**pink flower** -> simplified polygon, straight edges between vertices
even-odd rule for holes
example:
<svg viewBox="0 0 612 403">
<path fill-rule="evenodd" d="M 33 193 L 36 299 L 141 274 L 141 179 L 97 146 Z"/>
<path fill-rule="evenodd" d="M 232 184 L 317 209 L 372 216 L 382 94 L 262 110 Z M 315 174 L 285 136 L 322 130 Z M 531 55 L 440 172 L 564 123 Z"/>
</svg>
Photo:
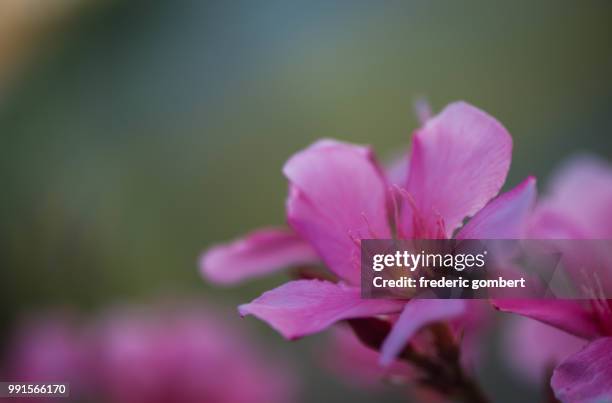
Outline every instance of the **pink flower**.
<svg viewBox="0 0 612 403">
<path fill-rule="evenodd" d="M 553 370 L 560 362 L 586 345 L 585 340 L 564 332 L 556 328 L 540 322 L 517 316 L 511 318 L 503 332 L 503 344 L 505 356 L 511 367 L 524 381 L 538 385 L 543 381 L 548 382 Z"/>
<path fill-rule="evenodd" d="M 293 380 L 288 369 L 276 363 L 257 349 L 240 328 L 236 328 L 222 319 L 218 313 L 194 307 L 133 308 L 112 312 L 93 327 L 92 334 L 96 344 L 96 372 L 102 394 L 110 401 L 121 403 L 160 403 L 169 402 L 194 403 L 205 402 L 250 403 L 287 402 L 292 400 Z"/>
<path fill-rule="evenodd" d="M 599 287 L 608 290 L 611 285 L 610 278 L 601 278 L 593 287 L 593 299 L 584 301 L 576 300 L 500 300 L 493 302 L 500 310 L 517 313 L 542 322 L 590 342 L 581 351 L 569 356 L 573 349 L 566 352 L 564 361 L 554 370 L 551 385 L 558 398 L 565 402 L 591 402 L 600 399 L 612 399 L 612 301 L 597 294 Z M 584 157 L 573 161 L 563 168 L 554 181 L 549 196 L 540 203 L 535 211 L 529 231 L 532 236 L 542 238 L 595 239 L 612 239 L 612 167 L 596 159 Z M 608 259 L 612 258 L 612 251 L 594 250 L 569 250 L 570 258 L 583 259 L 594 253 L 608 253 Z M 549 350 L 555 344 L 540 342 L 540 349 Z M 539 338 L 546 341 L 550 338 Z"/>
<path fill-rule="evenodd" d="M 64 312 L 51 314 L 43 314 L 25 318 L 18 326 L 8 344 L 7 354 L 3 361 L 5 366 L 0 374 L 1 381 L 30 382 L 68 382 L 70 386 L 70 395 L 75 399 L 80 399 L 84 397 L 84 392 L 92 380 L 84 371 L 88 363 L 86 356 L 87 350 L 82 338 L 81 331 L 73 315 Z M 58 401 L 53 398 L 31 397 L 10 398 L 13 402 L 33 402 Z"/>
<path fill-rule="evenodd" d="M 227 283 L 319 259 L 332 273 L 337 281 L 313 279 L 288 282 L 239 307 L 241 315 L 255 315 L 290 340 L 323 330 L 341 320 L 392 315 L 396 320 L 381 349 L 381 363 L 390 365 L 414 334 L 428 324 L 462 317 L 466 312 L 466 302 L 461 300 L 380 300 L 360 298 L 360 240 L 371 238 L 466 238 L 517 238 L 523 229 L 523 219 L 528 215 L 535 197 L 535 179 L 529 178 L 512 190 L 494 199 L 503 185 L 510 165 L 512 140 L 505 128 L 488 114 L 466 103 L 458 102 L 448 106 L 438 115 L 430 119 L 414 134 L 404 183 L 392 185 L 401 174 L 390 180 L 378 163 L 370 148 L 331 140 L 321 140 L 292 156 L 282 169 L 289 182 L 289 195 L 287 201 L 287 220 L 292 230 L 267 229 L 263 238 L 256 234 L 226 245 L 216 246 L 203 255 L 201 269 L 203 274 L 212 281 Z M 472 216 L 471 220 L 459 230 L 465 218 Z"/>
<path fill-rule="evenodd" d="M 61 318 L 51 317 L 26 325 L 17 332 L 19 340 L 10 347 L 10 362 L 14 363 L 1 380 L 22 381 L 47 381 L 70 382 L 70 397 L 76 400 L 127 403 L 285 403 L 294 400 L 295 382 L 289 367 L 273 360 L 259 349 L 240 327 L 235 327 L 221 318 L 226 316 L 216 311 L 203 309 L 197 304 L 178 304 L 149 307 L 126 307 L 108 313 L 93 323 L 77 326 Z"/>
</svg>

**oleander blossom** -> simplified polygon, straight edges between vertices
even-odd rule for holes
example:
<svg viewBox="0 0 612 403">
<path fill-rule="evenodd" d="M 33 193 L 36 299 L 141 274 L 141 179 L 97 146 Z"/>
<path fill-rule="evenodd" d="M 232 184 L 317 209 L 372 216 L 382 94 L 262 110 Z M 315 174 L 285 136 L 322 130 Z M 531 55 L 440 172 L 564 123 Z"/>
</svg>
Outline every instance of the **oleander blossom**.
<svg viewBox="0 0 612 403">
<path fill-rule="evenodd" d="M 590 285 L 591 300 L 498 300 L 493 303 L 500 310 L 519 314 L 540 321 L 542 325 L 521 325 L 533 328 L 524 348 L 529 349 L 530 344 L 540 352 L 531 356 L 531 365 L 541 368 L 545 365 L 556 364 L 550 384 L 557 398 L 564 402 L 589 402 L 612 401 L 612 300 L 606 298 L 602 290 L 609 290 L 612 285 L 611 279 L 604 274 L 612 274 L 612 265 Z M 531 237 L 561 239 L 612 239 L 612 167 L 606 163 L 592 157 L 583 156 L 574 159 L 564 166 L 553 181 L 549 195 L 540 201 L 530 221 L 528 232 Z M 599 262 L 612 262 L 612 250 L 602 250 L 595 245 L 586 251 L 578 248 L 564 251 L 572 259 L 588 262 L 589 256 L 597 254 Z M 567 332 L 563 339 L 552 334 L 556 331 Z M 570 271 L 570 275 L 581 275 Z"/>
<path fill-rule="evenodd" d="M 263 352 L 245 333 L 243 328 L 227 321 L 224 313 L 198 303 L 155 304 L 147 307 L 125 306 L 109 311 L 92 321 L 77 324 L 58 315 L 53 315 L 30 321 L 16 331 L 17 341 L 9 347 L 9 368 L 3 375 L 5 380 L 42 382 L 49 381 L 70 382 L 70 396 L 77 401 L 105 401 L 119 403 L 284 403 L 295 401 L 295 380 L 290 367 Z M 41 398 L 32 398 L 33 403 Z"/>
<path fill-rule="evenodd" d="M 434 239 L 456 237 L 462 239 L 495 238 L 519 238 L 535 198 L 535 179 L 530 177 L 508 192 L 496 197 L 505 181 L 511 161 L 512 141 L 506 129 L 488 114 L 464 102 L 449 104 L 439 115 L 430 118 L 414 133 L 404 175 L 398 174 L 396 167 L 389 176 L 378 163 L 371 148 L 328 139 L 319 141 L 292 156 L 282 169 L 289 182 L 289 194 L 286 204 L 288 229 L 267 228 L 256 231 L 237 241 L 212 247 L 201 257 L 201 272 L 211 281 L 221 284 L 230 284 L 288 267 L 322 263 L 330 270 L 333 279 L 301 279 L 288 282 L 239 307 L 241 316 L 253 315 L 266 322 L 286 338 L 293 339 L 321 331 L 339 321 L 373 317 L 393 325 L 381 345 L 380 364 L 391 365 L 415 334 L 425 326 L 442 321 L 461 325 L 471 310 L 464 300 L 390 300 L 362 299 L 360 295 L 360 240 L 375 238 Z M 467 217 L 473 217 L 466 225 L 461 226 Z"/>
</svg>

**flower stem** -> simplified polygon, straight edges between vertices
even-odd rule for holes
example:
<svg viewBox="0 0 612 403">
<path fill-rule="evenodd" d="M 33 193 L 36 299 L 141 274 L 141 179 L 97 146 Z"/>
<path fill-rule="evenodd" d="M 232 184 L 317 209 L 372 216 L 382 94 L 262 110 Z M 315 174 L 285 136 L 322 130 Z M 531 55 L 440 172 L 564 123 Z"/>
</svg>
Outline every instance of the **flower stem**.
<svg viewBox="0 0 612 403">
<path fill-rule="evenodd" d="M 488 403 L 489 401 L 474 380 L 464 372 L 460 362 L 460 348 L 450 328 L 443 322 L 429 327 L 433 334 L 436 351 L 436 355 L 426 355 L 414 349 L 411 345 L 407 345 L 401 353 L 398 358 L 410 363 L 421 371 L 423 377 L 418 381 L 422 386 L 433 390 L 444 396 L 468 403 Z M 348 321 L 353 330 L 362 342 L 372 348 L 379 350 L 391 327 L 388 322 L 373 318 L 353 319 Z"/>
</svg>

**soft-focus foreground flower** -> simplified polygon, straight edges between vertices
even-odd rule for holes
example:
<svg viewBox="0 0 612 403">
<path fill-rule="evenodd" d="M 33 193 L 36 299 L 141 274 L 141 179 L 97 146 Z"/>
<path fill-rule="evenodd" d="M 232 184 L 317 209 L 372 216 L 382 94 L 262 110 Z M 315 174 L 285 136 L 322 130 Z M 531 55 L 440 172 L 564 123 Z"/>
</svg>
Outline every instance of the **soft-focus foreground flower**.
<svg viewBox="0 0 612 403">
<path fill-rule="evenodd" d="M 242 328 L 236 328 L 222 319 L 219 313 L 193 305 L 185 306 L 167 305 L 143 308 L 127 307 L 107 313 L 102 318 L 79 329 L 66 326 L 64 322 L 46 321 L 36 326 L 29 326 L 18 332 L 23 337 L 11 360 L 19 365 L 6 378 L 15 381 L 69 381 L 71 385 L 71 397 L 76 400 L 128 403 L 284 403 L 293 401 L 294 379 L 287 367 L 273 362 L 270 357 L 258 349 Z"/>
<path fill-rule="evenodd" d="M 39 382 L 68 382 L 70 386 L 70 393 L 74 400 L 82 398 L 91 382 L 91 373 L 87 371 L 89 362 L 86 358 L 86 349 L 80 328 L 74 316 L 68 313 L 60 312 L 51 314 L 42 314 L 24 319 L 9 341 L 9 346 L 2 361 L 3 365 L 0 374 L 0 381 Z M 10 402 L 42 402 L 48 400 L 41 397 L 28 397 L 10 398 Z M 49 397 L 49 401 L 58 401 Z"/>
<path fill-rule="evenodd" d="M 576 346 L 562 352 L 558 351 L 559 343 L 550 343 L 550 330 L 543 326 L 541 332 L 535 332 L 531 341 L 538 344 L 538 348 L 543 355 L 554 356 L 560 361 L 565 358 L 554 370 L 551 385 L 557 397 L 564 402 L 595 402 L 612 400 L 612 300 L 606 298 L 601 292 L 603 286 L 607 291 L 611 285 L 606 278 L 599 278 L 592 285 L 591 300 L 500 300 L 493 302 L 500 310 L 517 313 L 553 326 L 590 343 L 576 354 Z M 541 201 L 535 211 L 529 232 L 533 237 L 571 239 L 612 239 L 612 167 L 593 158 L 582 157 L 574 160 L 562 169 L 553 182 L 549 196 Z M 612 258 L 612 251 L 591 250 L 587 251 L 575 249 L 564 253 L 577 254 L 576 259 L 587 259 L 590 253 L 608 253 L 608 259 Z"/>
<path fill-rule="evenodd" d="M 287 338 L 292 339 L 320 331 L 341 320 L 349 320 L 363 342 L 381 350 L 380 363 L 390 365 L 398 356 L 420 364 L 421 370 L 432 372 L 435 368 L 426 368 L 430 363 L 416 352 L 408 342 L 425 326 L 442 321 L 460 321 L 467 311 L 465 300 L 381 300 L 360 298 L 360 239 L 429 239 L 436 238 L 519 238 L 535 197 L 535 179 L 529 178 L 512 190 L 494 199 L 503 185 L 510 165 L 512 140 L 505 128 L 491 116 L 468 104 L 459 101 L 448 106 L 438 115 L 430 119 L 414 134 L 405 180 L 395 173 L 391 180 L 378 164 L 371 148 L 329 140 L 321 140 L 291 157 L 282 170 L 289 181 L 289 195 L 286 205 L 290 230 L 270 228 L 256 232 L 230 244 L 215 246 L 202 256 L 201 265 L 202 273 L 212 281 L 227 284 L 289 266 L 323 262 L 332 273 L 334 280 L 304 279 L 289 282 L 240 307 L 241 315 L 253 315 L 265 321 Z M 434 326 L 432 330 L 436 338 L 439 356 L 446 347 L 447 359 L 457 342 L 457 328 L 445 329 Z M 445 381 L 441 375 L 437 380 L 451 385 L 436 385 L 454 392 L 455 374 Z M 474 217 L 461 228 L 465 218 Z"/>
<path fill-rule="evenodd" d="M 240 330 L 223 321 L 214 313 L 196 309 L 142 311 L 136 310 L 115 312 L 93 329 L 100 341 L 97 348 L 100 380 L 112 401 L 129 403 L 174 402 L 233 402 L 237 403 L 264 402 L 286 402 L 292 400 L 289 394 L 292 380 L 282 368 L 271 364 L 271 360 L 255 349 L 251 342 Z"/>
</svg>

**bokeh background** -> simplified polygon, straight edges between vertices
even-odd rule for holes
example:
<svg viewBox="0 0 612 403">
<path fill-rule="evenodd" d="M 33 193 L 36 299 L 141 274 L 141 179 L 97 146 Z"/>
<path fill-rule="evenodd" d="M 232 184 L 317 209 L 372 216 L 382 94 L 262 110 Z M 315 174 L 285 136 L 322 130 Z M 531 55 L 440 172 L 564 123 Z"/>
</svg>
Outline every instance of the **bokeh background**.
<svg viewBox="0 0 612 403">
<path fill-rule="evenodd" d="M 194 0 L 160 1 L 1 0 L 0 15 L 0 351 L 23 315 L 63 307 L 87 316 L 113 305 L 154 301 L 174 297 L 202 298 L 230 308 L 285 280 L 283 274 L 226 290 L 207 285 L 197 273 L 197 258 L 206 246 L 266 224 L 283 224 L 286 184 L 279 170 L 289 155 L 322 136 L 374 145 L 380 157 L 390 157 L 406 149 L 417 121 L 412 109 L 414 100 L 425 96 L 436 111 L 452 100 L 465 99 L 499 118 L 514 136 L 514 154 L 508 186 L 516 185 L 525 175 L 536 174 L 541 190 L 557 164 L 576 152 L 591 152 L 612 159 L 612 4 L 607 1 L 465 1 L 217 2 Z M 301 401 L 405 401 L 403 391 L 396 387 L 362 391 L 321 370 L 315 352 L 324 335 L 289 344 L 265 325 L 246 318 L 253 336 L 295 367 L 302 379 Z M 500 401 L 513 401 L 509 391 L 519 389 L 535 398 L 539 388 L 524 384 L 506 368 L 491 336 L 490 357 L 482 374 L 486 389 Z"/>
</svg>

